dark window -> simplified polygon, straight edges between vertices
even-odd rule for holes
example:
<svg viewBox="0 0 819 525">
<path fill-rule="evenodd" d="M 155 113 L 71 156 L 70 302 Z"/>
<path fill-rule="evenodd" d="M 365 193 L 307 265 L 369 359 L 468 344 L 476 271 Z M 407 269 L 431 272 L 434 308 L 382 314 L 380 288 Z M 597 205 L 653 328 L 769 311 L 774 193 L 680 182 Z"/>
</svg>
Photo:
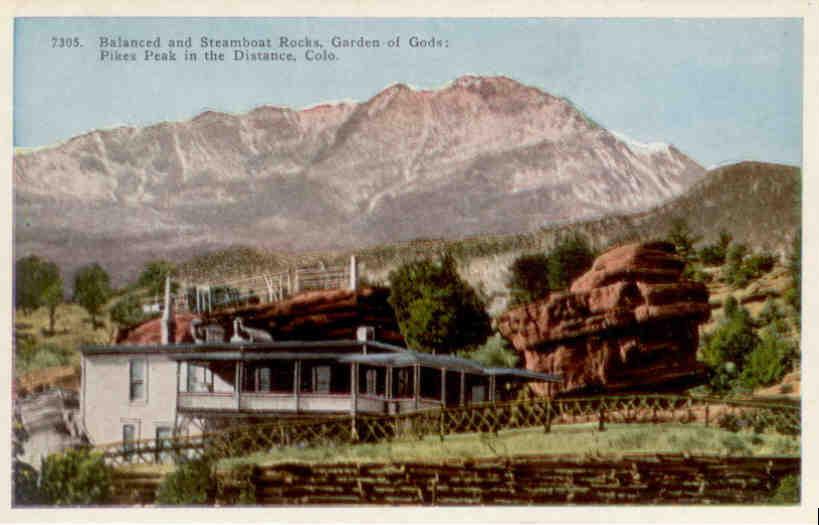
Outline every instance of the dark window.
<svg viewBox="0 0 819 525">
<path fill-rule="evenodd" d="M 206 366 L 189 363 L 187 365 L 187 392 L 213 392 L 213 372 Z"/>
<path fill-rule="evenodd" d="M 145 359 L 136 359 L 129 362 L 129 374 L 130 380 L 129 399 L 132 401 L 145 399 Z"/>
<path fill-rule="evenodd" d="M 271 392 L 271 369 L 268 367 L 262 367 L 257 370 L 257 391 L 262 392 Z"/>
<path fill-rule="evenodd" d="M 401 368 L 397 370 L 397 388 L 396 393 L 397 397 L 411 397 L 413 392 L 412 377 L 412 369 L 408 368 Z"/>
</svg>

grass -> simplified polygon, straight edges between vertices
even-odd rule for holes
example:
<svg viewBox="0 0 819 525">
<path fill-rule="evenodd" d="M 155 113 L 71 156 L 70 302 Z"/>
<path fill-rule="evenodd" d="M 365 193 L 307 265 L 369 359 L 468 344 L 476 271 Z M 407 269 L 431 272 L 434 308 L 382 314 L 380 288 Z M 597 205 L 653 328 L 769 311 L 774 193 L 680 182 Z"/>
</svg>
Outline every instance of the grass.
<svg viewBox="0 0 819 525">
<path fill-rule="evenodd" d="M 266 465 L 287 462 L 304 462 L 308 463 L 341 462 L 438 461 L 448 459 L 483 458 L 541 454 L 569 454 L 614 457 L 635 453 L 674 453 L 713 454 L 739 456 L 756 455 L 778 455 L 795 456 L 800 454 L 799 438 L 770 434 L 734 433 L 717 428 L 677 424 L 629 424 L 609 425 L 605 431 L 597 431 L 596 424 L 588 424 L 555 426 L 550 433 L 544 433 L 542 428 L 503 431 L 497 436 L 489 434 L 462 434 L 447 436 L 443 442 L 436 436 L 428 436 L 421 440 L 410 439 L 370 444 L 349 445 L 334 447 L 300 448 L 292 447 L 220 461 L 219 468 L 229 469 L 242 464 Z"/>
</svg>

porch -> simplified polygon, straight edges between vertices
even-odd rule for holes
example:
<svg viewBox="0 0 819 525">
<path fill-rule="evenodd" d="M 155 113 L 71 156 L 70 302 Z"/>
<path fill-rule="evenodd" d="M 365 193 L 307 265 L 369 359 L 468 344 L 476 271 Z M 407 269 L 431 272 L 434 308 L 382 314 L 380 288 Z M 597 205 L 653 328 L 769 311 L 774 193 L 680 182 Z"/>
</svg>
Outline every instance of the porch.
<svg viewBox="0 0 819 525">
<path fill-rule="evenodd" d="M 194 356 L 180 356 L 177 360 L 177 410 L 181 413 L 333 414 L 396 414 L 441 407 L 463 406 L 467 404 L 509 400 L 513 391 L 508 384 L 522 381 L 555 381 L 556 377 L 511 369 L 484 369 L 472 361 L 448 356 L 436 356 L 409 351 L 399 353 L 324 355 L 317 354 L 285 355 L 270 353 L 228 353 Z"/>
</svg>

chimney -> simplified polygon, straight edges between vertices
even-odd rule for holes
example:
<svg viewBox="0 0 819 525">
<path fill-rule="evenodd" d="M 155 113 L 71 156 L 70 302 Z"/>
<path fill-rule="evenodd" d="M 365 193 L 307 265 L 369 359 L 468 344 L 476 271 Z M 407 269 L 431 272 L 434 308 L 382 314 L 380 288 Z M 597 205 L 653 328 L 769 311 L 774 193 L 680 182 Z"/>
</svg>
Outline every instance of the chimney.
<svg viewBox="0 0 819 525">
<path fill-rule="evenodd" d="M 355 291 L 357 288 L 358 283 L 357 266 L 356 256 L 351 254 L 350 258 L 349 279 L 349 286 L 350 290 Z"/>
<path fill-rule="evenodd" d="M 374 327 L 370 326 L 358 326 L 356 333 L 356 338 L 358 342 L 365 342 L 374 340 L 375 331 Z"/>
<path fill-rule="evenodd" d="M 166 276 L 164 296 L 164 307 L 161 320 L 161 344 L 164 345 L 170 344 L 173 336 L 173 326 L 174 322 L 173 305 L 171 294 L 171 285 L 170 276 Z"/>
</svg>

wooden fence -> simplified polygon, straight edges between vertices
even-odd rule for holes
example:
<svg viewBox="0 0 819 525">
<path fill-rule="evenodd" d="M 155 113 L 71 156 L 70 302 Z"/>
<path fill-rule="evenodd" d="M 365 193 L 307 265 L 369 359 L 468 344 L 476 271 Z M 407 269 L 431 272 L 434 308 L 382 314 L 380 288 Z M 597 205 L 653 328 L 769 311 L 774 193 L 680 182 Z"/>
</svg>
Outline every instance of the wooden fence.
<svg viewBox="0 0 819 525">
<path fill-rule="evenodd" d="M 280 420 L 262 424 L 231 427 L 221 431 L 192 436 L 180 436 L 159 440 L 153 439 L 124 443 L 120 442 L 96 447 L 110 464 L 139 463 L 162 463 L 206 455 L 215 460 L 285 447 L 320 447 L 389 440 L 405 437 L 420 438 L 432 435 L 444 440 L 449 433 L 494 433 L 509 429 L 541 427 L 547 432 L 555 425 L 594 422 L 601 431 L 610 423 L 694 423 L 731 429 L 749 428 L 793 435 L 800 434 L 801 414 L 799 405 L 745 400 L 729 400 L 716 398 L 653 394 L 646 395 L 527 400 L 502 403 L 484 403 L 455 408 L 434 409 L 389 416 L 339 416 L 313 420 L 292 421 Z"/>
</svg>

